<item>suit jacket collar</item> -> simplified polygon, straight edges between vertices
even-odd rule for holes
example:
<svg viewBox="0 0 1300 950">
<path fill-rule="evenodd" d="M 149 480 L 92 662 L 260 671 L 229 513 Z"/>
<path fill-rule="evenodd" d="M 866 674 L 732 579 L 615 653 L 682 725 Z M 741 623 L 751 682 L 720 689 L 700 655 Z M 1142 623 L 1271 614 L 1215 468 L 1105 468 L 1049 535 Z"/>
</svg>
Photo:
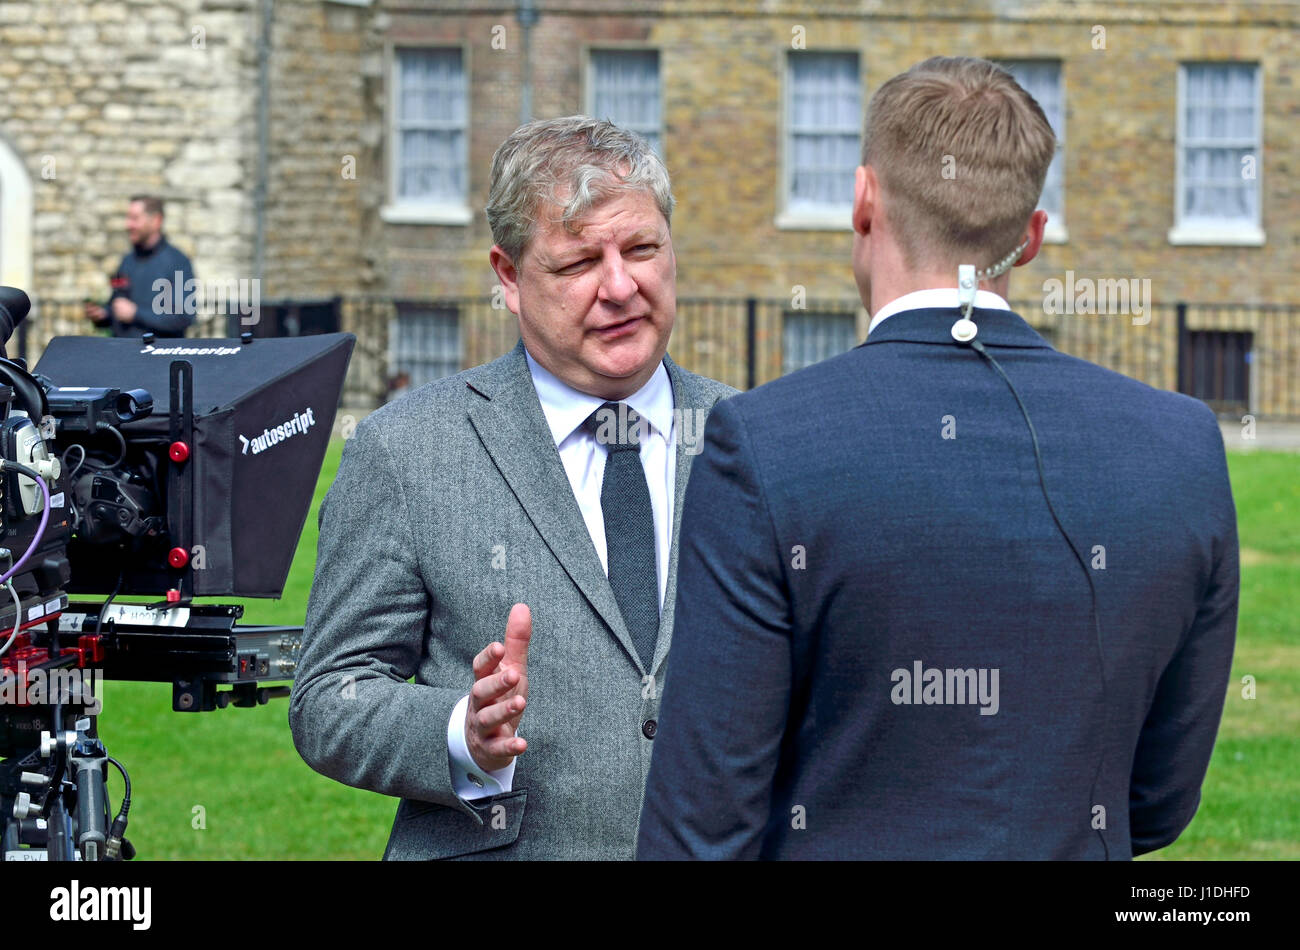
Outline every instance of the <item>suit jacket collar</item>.
<svg viewBox="0 0 1300 950">
<path fill-rule="evenodd" d="M 880 323 L 860 346 L 869 346 L 882 343 L 903 342 L 957 345 L 951 334 L 951 326 L 960 316 L 960 309 L 955 307 L 910 310 L 894 314 Z M 978 327 L 976 339 L 990 346 L 1052 349 L 1051 345 L 1015 312 L 976 307 L 972 310 L 971 317 Z"/>
<path fill-rule="evenodd" d="M 475 394 L 467 414 L 482 444 L 548 547 L 639 668 L 642 664 L 572 492 L 528 368 L 522 341 L 512 351 L 499 359 L 466 373 L 466 387 Z M 677 541 L 691 454 L 690 438 L 700 439 L 695 410 L 708 410 L 712 401 L 696 377 L 683 371 L 666 355 L 664 361 L 672 386 L 678 427 L 695 426 L 685 437 L 678 431 L 672 540 L 667 587 L 659 637 L 653 666 L 657 669 L 667 651 L 665 624 L 670 624 L 675 595 Z"/>
</svg>

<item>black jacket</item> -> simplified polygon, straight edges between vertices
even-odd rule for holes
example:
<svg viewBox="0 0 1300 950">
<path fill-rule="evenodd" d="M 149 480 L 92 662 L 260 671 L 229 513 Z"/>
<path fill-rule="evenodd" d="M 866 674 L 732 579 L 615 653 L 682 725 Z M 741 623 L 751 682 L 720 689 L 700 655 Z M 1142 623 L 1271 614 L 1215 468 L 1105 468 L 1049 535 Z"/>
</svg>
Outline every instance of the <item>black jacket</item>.
<svg viewBox="0 0 1300 950">
<path fill-rule="evenodd" d="M 193 272 L 190 260 L 162 235 L 152 248 L 144 250 L 135 247 L 123 257 L 117 274 L 124 282 L 123 286 L 116 287 L 105 308 L 108 314 L 98 325 L 111 326 L 115 337 L 141 337 L 145 331 L 152 331 L 159 337 L 182 337 L 195 318 L 192 289 Z M 122 296 L 134 302 L 137 308 L 134 320 L 129 323 L 122 323 L 112 315 L 112 300 Z"/>
</svg>

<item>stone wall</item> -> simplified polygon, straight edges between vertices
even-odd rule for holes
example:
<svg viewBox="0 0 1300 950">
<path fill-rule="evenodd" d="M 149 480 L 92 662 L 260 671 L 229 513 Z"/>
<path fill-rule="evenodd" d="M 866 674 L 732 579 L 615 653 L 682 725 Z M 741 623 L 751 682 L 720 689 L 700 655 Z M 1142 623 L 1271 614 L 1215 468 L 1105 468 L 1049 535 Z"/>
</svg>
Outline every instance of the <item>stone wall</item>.
<svg viewBox="0 0 1300 950">
<path fill-rule="evenodd" d="M 372 286 L 382 269 L 382 243 L 373 209 L 378 207 L 379 121 L 366 116 L 366 95 L 376 95 L 381 59 L 377 40 L 367 53 L 371 8 L 313 0 L 276 0 L 271 38 L 270 108 L 265 270 L 254 275 L 258 126 L 258 43 L 262 18 L 258 0 L 6 0 L 0 6 L 0 136 L 25 164 L 34 189 L 31 234 L 5 234 L 3 240 L 30 242 L 33 297 L 107 297 L 107 277 L 128 247 L 122 224 L 129 195 L 156 192 L 166 200 L 165 229 L 170 239 L 192 258 L 199 279 L 262 278 L 262 298 L 331 296 Z"/>
<path fill-rule="evenodd" d="M 158 193 L 166 200 L 165 230 L 172 241 L 193 259 L 199 278 L 249 277 L 252 231 L 253 127 L 256 61 L 253 0 L 106 0 L 72 3 L 51 0 L 8 0 L 0 6 L 0 134 L 28 168 L 34 186 L 31 234 L 4 235 L 5 240 L 30 241 L 33 264 L 32 296 L 108 297 L 107 277 L 128 247 L 123 225 L 128 196 L 138 192 Z"/>
</svg>

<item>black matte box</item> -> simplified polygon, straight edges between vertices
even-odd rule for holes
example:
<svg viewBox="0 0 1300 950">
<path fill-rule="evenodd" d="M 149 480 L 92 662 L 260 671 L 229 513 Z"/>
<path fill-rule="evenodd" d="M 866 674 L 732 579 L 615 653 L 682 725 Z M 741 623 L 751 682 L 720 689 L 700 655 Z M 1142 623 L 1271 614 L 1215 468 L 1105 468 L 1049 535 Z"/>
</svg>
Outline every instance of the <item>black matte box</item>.
<svg viewBox="0 0 1300 950">
<path fill-rule="evenodd" d="M 61 336 L 51 341 L 35 369 L 59 387 L 83 386 L 149 390 L 155 403 L 150 417 L 120 426 L 130 443 L 156 442 L 163 453 L 169 436 L 170 363 L 186 359 L 193 368 L 194 425 L 191 463 L 194 467 L 193 544 L 204 546 L 204 568 L 192 570 L 195 596 L 280 597 L 310 506 L 332 429 L 355 336 L 346 332 L 290 338 L 261 338 L 244 345 L 237 339 L 167 339 L 145 347 L 140 340 Z M 93 564 L 81 564 L 73 557 L 73 589 L 109 593 L 121 564 L 106 565 L 103 551 Z M 162 594 L 176 576 L 157 566 L 127 565 L 122 592 Z M 266 435 L 287 423 L 282 435 Z"/>
</svg>

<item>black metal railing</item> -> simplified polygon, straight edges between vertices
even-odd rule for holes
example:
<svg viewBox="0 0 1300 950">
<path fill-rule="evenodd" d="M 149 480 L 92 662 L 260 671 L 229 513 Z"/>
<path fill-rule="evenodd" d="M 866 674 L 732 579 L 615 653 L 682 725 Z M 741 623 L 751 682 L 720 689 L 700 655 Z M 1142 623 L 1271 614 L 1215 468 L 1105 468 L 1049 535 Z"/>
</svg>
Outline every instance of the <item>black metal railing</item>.
<svg viewBox="0 0 1300 950">
<path fill-rule="evenodd" d="M 1012 307 L 1059 350 L 1087 359 L 1160 388 L 1175 389 L 1198 397 L 1222 414 L 1256 413 L 1273 418 L 1300 418 L 1300 306 L 1256 304 L 1149 303 L 1141 313 L 1082 314 L 1053 312 L 1040 301 L 1012 300 Z M 517 321 L 497 297 L 403 299 L 369 294 L 313 299 L 264 301 L 254 335 L 291 335 L 339 330 L 355 333 L 357 340 L 344 392 L 344 403 L 359 408 L 373 407 L 428 379 L 489 361 L 512 348 L 518 339 Z M 844 351 L 864 339 L 869 322 L 859 300 L 816 300 L 739 297 L 679 298 L 670 354 L 686 368 L 745 390 Z M 51 336 L 94 332 L 78 300 L 38 299 L 17 340 L 17 352 L 34 363 Z M 210 313 L 199 317 L 189 336 L 229 336 L 239 331 L 238 317 Z"/>
</svg>

